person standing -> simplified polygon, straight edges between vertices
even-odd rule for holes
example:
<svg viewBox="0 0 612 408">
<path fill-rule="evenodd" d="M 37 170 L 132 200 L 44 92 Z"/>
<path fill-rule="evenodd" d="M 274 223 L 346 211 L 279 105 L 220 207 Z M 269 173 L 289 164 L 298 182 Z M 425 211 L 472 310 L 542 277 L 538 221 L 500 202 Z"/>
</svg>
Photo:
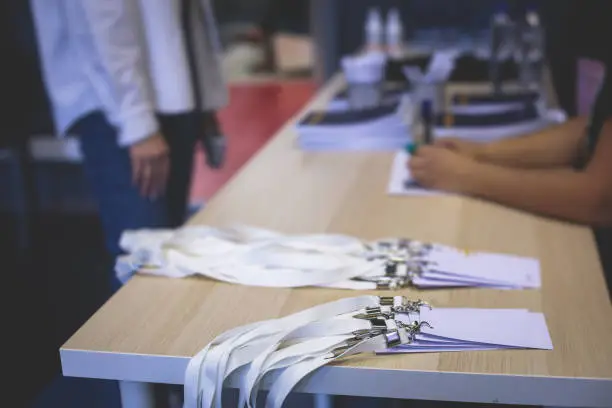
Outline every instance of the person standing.
<svg viewBox="0 0 612 408">
<path fill-rule="evenodd" d="M 227 104 L 228 96 L 220 66 L 220 45 L 210 0 L 31 0 L 46 88 L 50 98 L 57 131 L 60 135 L 73 134 L 80 138 L 85 173 L 97 201 L 105 235 L 108 252 L 114 257 L 120 256 L 119 238 L 126 229 L 176 227 L 184 221 L 196 140 L 205 132 L 219 132 L 210 123 L 215 124 L 215 111 Z M 116 290 L 121 283 L 112 276 L 112 289 Z"/>
</svg>

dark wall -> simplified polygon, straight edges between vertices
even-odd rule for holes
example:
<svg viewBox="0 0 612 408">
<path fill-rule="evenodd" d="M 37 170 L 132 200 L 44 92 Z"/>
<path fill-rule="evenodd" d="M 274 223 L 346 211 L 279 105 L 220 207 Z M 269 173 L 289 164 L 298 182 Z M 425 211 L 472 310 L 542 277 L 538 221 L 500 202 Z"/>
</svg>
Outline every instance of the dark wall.
<svg viewBox="0 0 612 408">
<path fill-rule="evenodd" d="M 0 64 L 0 94 L 2 110 L 0 125 L 0 145 L 23 139 L 25 135 L 45 131 L 49 132 L 53 129 L 49 102 L 47 98 L 42 79 L 33 23 L 29 7 L 29 1 L 17 0 L 2 0 L 0 4 L 0 48 L 3 54 L 2 64 Z"/>
<path fill-rule="evenodd" d="M 582 58 L 588 58 L 600 60 L 607 63 L 610 59 L 612 32 L 612 7 L 608 0 L 592 0 L 588 1 L 568 0 L 543 0 L 542 16 L 547 29 L 547 56 L 560 104 L 570 115 L 574 115 L 577 110 L 576 106 L 577 98 L 576 90 L 577 84 L 577 59 Z"/>
</svg>

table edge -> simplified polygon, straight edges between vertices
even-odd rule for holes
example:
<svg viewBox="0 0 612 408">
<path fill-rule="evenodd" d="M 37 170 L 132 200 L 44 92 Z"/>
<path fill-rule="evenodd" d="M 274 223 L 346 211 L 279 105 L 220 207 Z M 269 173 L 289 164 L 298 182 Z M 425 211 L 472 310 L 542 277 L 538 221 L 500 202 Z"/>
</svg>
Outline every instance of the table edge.
<svg viewBox="0 0 612 408">
<path fill-rule="evenodd" d="M 296 386 L 295 392 L 368 397 L 485 403 L 571 407 L 581 406 L 596 407 L 612 407 L 612 379 L 556 377 L 501 374 L 444 372 L 438 371 L 386 369 L 339 366 L 332 365 L 323 367 Z M 154 383 L 183 384 L 185 372 L 190 359 L 186 357 L 91 351 L 62 348 L 60 354 L 64 376 L 86 378 Z M 240 371 L 230 376 L 227 382 L 228 387 L 236 388 L 239 383 Z M 273 374 L 264 379 L 263 389 L 269 389 L 275 378 Z"/>
</svg>

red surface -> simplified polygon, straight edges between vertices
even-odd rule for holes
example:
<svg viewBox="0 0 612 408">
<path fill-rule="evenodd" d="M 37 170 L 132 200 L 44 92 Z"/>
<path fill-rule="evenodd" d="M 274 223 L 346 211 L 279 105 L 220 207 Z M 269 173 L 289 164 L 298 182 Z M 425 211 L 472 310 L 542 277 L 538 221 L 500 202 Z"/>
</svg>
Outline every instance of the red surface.
<svg viewBox="0 0 612 408">
<path fill-rule="evenodd" d="M 298 82 L 277 82 L 258 84 L 231 85 L 230 90 L 230 104 L 219 115 L 223 131 L 228 139 L 228 152 L 224 168 L 220 170 L 212 170 L 206 167 L 204 157 L 200 149 L 196 153 L 191 199 L 191 203 L 201 203 L 211 198 L 292 116 L 298 112 L 313 95 L 315 91 L 315 85 L 310 81 L 300 81 Z"/>
</svg>

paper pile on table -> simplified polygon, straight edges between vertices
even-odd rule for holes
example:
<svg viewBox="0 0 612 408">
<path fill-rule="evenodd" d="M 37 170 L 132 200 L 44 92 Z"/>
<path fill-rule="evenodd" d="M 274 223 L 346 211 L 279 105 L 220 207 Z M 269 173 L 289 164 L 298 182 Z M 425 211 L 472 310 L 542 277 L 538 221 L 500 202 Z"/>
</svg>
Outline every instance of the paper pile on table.
<svg viewBox="0 0 612 408">
<path fill-rule="evenodd" d="M 422 288 L 449 287 L 484 287 L 502 289 L 533 289 L 541 287 L 540 268 L 538 259 L 512 255 L 482 252 L 462 251 L 448 246 L 436 245 L 425 259 L 429 264 L 420 275 L 413 277 L 413 285 Z"/>
<path fill-rule="evenodd" d="M 386 276 L 391 280 L 395 280 L 401 286 L 403 276 L 408 276 L 411 285 L 422 289 L 464 287 L 475 287 L 495 289 L 533 289 L 541 287 L 540 268 L 539 261 L 533 258 L 487 252 L 462 250 L 457 248 L 439 244 L 425 244 L 398 239 L 375 241 L 369 245 L 373 248 L 372 253 L 387 259 L 386 268 Z M 376 277 L 380 283 L 383 277 Z M 367 276 L 362 280 L 369 280 Z"/>
<path fill-rule="evenodd" d="M 484 309 L 462 308 L 435 308 L 431 310 L 422 307 L 419 316 L 398 314 L 396 318 L 409 324 L 414 318 L 428 323 L 420 326 L 420 333 L 416 334 L 413 342 L 378 352 L 379 354 L 439 352 L 478 351 L 512 349 L 535 349 L 552 350 L 553 346 L 543 313 L 531 312 L 525 309 Z"/>
<path fill-rule="evenodd" d="M 455 137 L 484 142 L 496 140 L 502 138 L 521 135 L 537 131 L 556 124 L 563 123 L 566 119 L 565 112 L 558 110 L 545 108 L 545 103 L 537 92 L 518 92 L 498 95 L 490 94 L 457 94 L 453 96 L 452 102 L 447 111 L 438 115 L 434 132 L 435 138 Z"/>
<path fill-rule="evenodd" d="M 327 111 L 313 111 L 297 124 L 298 137 L 297 142 L 300 148 L 304 150 L 394 150 L 402 147 L 410 140 L 408 127 L 400 114 L 401 104 L 394 104 L 367 109 L 331 112 Z"/>
</svg>

